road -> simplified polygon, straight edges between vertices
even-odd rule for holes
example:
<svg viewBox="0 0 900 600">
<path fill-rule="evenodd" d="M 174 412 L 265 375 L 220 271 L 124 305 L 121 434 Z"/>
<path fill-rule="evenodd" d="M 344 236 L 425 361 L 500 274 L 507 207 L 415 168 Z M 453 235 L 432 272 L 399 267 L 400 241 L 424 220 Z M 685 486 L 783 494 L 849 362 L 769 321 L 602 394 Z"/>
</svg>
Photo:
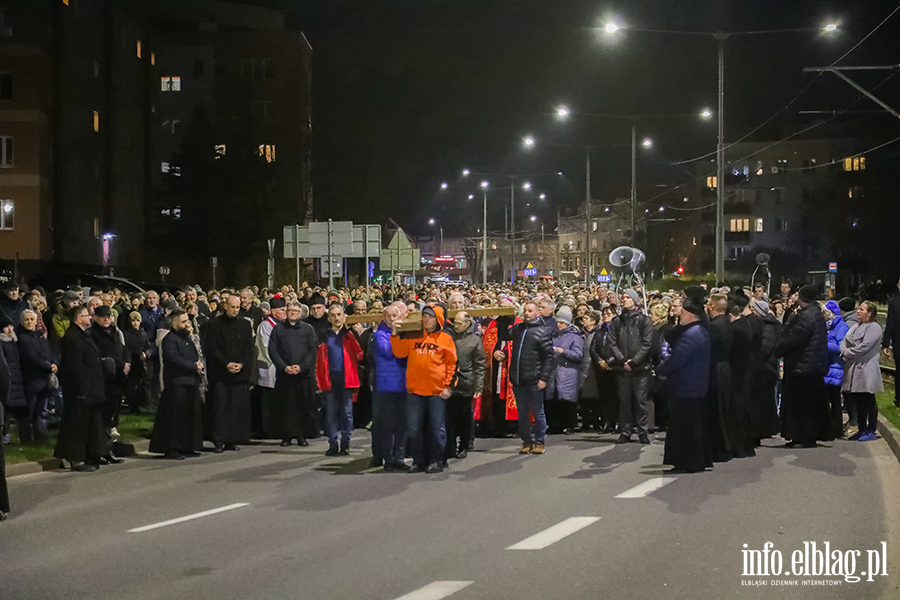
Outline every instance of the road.
<svg viewBox="0 0 900 600">
<path fill-rule="evenodd" d="M 248 445 L 238 452 L 173 462 L 142 455 L 92 474 L 57 472 L 18 477 L 9 481 L 14 512 L 0 527 L 0 597 L 4 600 L 126 598 L 130 600 L 218 599 L 454 600 L 544 598 L 814 598 L 897 599 L 900 595 L 900 465 L 882 440 L 868 443 L 837 441 L 816 449 L 787 449 L 768 439 L 755 458 L 732 461 L 703 474 L 666 476 L 661 465 L 663 444 L 615 446 L 611 436 L 585 435 L 549 438 L 547 455 L 519 456 L 515 439 L 478 440 L 478 450 L 440 475 L 388 474 L 368 469 L 369 451 L 358 446 L 350 457 L 326 458 L 322 440 L 306 448 L 283 449 L 271 444 Z M 805 541 L 830 542 L 831 550 L 862 551 L 856 573 L 866 569 L 866 551 L 886 548 L 889 575 L 850 584 L 840 577 L 743 577 L 743 545 L 759 550 L 772 541 L 789 569 L 792 550 L 803 550 Z M 367 432 L 357 431 L 353 442 L 363 446 Z M 825 581 L 826 585 L 802 585 L 804 580 Z M 776 581 L 793 581 L 799 585 L 775 586 Z"/>
</svg>

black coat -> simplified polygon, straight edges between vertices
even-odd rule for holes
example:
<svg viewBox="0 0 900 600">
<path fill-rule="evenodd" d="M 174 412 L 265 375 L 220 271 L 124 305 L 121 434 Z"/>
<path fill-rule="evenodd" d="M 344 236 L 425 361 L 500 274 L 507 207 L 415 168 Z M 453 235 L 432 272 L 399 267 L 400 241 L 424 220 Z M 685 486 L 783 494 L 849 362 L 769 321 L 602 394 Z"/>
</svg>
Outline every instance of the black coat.
<svg viewBox="0 0 900 600">
<path fill-rule="evenodd" d="M 774 381 L 778 379 L 779 369 L 779 358 L 773 353 L 780 340 L 782 325 L 772 313 L 768 313 L 761 319 L 763 324 L 759 351 L 762 368 L 762 372 L 768 380 Z"/>
<path fill-rule="evenodd" d="M 626 361 L 631 360 L 631 366 L 632 372 L 639 372 L 649 370 L 654 331 L 651 319 L 636 309 L 625 311 L 613 320 L 610 326 L 609 343 L 609 350 L 613 359 L 612 364 L 617 371 L 624 371 L 623 367 Z"/>
<path fill-rule="evenodd" d="M 289 321 L 285 320 L 274 327 L 270 335 L 268 347 L 269 355 L 276 369 L 276 383 L 302 377 L 313 377 L 315 372 L 317 349 L 317 335 L 313 327 L 304 321 L 298 321 L 292 325 Z M 298 375 L 292 376 L 285 373 L 285 369 L 292 365 L 298 365 L 302 369 Z"/>
<path fill-rule="evenodd" d="M 244 317 L 251 320 L 254 333 L 266 316 L 261 309 L 257 305 L 253 305 L 248 309 L 241 308 L 239 315 L 240 317 Z"/>
<path fill-rule="evenodd" d="M 882 348 L 894 347 L 900 351 L 900 295 L 896 295 L 888 301 L 887 319 L 882 339 Z"/>
<path fill-rule="evenodd" d="M 58 365 L 58 361 L 50 348 L 48 340 L 38 331 L 30 331 L 21 326 L 17 331 L 19 351 L 21 362 L 22 374 L 26 391 L 30 393 L 36 393 L 46 388 L 54 364 Z"/>
<path fill-rule="evenodd" d="M 318 320 L 311 315 L 304 320 L 307 324 L 311 325 L 316 333 L 316 340 L 323 340 L 330 326 L 327 317 L 327 313 L 320 318 Z"/>
<path fill-rule="evenodd" d="M 8 394 L 6 398 L 6 405 L 10 407 L 23 407 L 27 406 L 24 384 L 19 353 L 15 336 L 7 336 L 4 334 L 0 334 L 0 349 L 8 366 L 9 372 L 9 381 Z"/>
<path fill-rule="evenodd" d="M 124 342 L 130 358 L 130 362 L 133 368 L 144 360 L 141 356 L 143 353 L 146 357 L 150 357 L 150 343 L 146 332 L 141 328 L 136 329 L 129 327 L 123 331 Z"/>
<path fill-rule="evenodd" d="M 784 358 L 785 375 L 819 375 L 823 377 L 827 374 L 829 366 L 829 358 L 827 344 L 827 329 L 821 309 L 815 301 L 799 309 L 783 329 L 781 339 L 775 350 L 775 355 Z"/>
<path fill-rule="evenodd" d="M 78 326 L 73 324 L 68 329 L 61 342 L 62 356 L 60 370 L 60 382 L 65 396 L 71 400 L 67 400 L 67 409 L 70 401 L 78 399 L 86 406 L 94 406 L 106 402 L 105 389 L 105 380 L 101 354 L 90 336 Z"/>
<path fill-rule="evenodd" d="M 232 318 L 225 314 L 212 320 L 206 326 L 205 339 L 206 345 L 205 350 L 208 360 L 208 368 L 210 381 L 232 384 L 249 382 L 255 359 L 255 347 L 251 322 L 246 318 L 239 316 Z M 230 373 L 226 365 L 231 362 L 243 365 L 242 369 L 236 373 Z"/>
<path fill-rule="evenodd" d="M 512 328 L 512 352 L 509 373 L 510 380 L 514 386 L 524 386 L 533 385 L 540 381 L 549 382 L 553 365 L 553 353 L 551 337 L 551 330 L 539 319 L 534 322 L 524 322 L 515 324 Z"/>
<path fill-rule="evenodd" d="M 107 377 L 106 392 L 111 395 L 121 395 L 124 391 L 123 387 L 127 377 L 124 372 L 124 365 L 130 361 L 130 356 L 124 344 L 123 338 L 118 328 L 113 325 L 107 328 L 94 324 L 87 331 L 103 358 L 111 361 L 114 366 L 111 372 L 108 368 L 105 372 Z"/>
<path fill-rule="evenodd" d="M 186 329 L 173 330 L 164 337 L 161 343 L 161 349 L 164 366 L 163 375 L 165 387 L 173 386 L 192 385 L 199 386 L 200 376 L 196 364 L 199 360 L 197 348 Z"/>
</svg>

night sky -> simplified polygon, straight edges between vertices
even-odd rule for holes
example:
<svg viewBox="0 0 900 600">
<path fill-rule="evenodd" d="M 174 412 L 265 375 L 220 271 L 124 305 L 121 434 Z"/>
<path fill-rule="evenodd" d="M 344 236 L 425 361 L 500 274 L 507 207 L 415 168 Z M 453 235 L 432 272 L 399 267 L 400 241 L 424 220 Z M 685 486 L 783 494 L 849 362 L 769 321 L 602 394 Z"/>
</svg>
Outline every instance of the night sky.
<svg viewBox="0 0 900 600">
<path fill-rule="evenodd" d="M 286 0 L 291 27 L 305 32 L 313 47 L 314 191 L 317 217 L 383 223 L 390 216 L 413 233 L 428 235 L 427 218 L 435 217 L 445 224 L 445 235 L 473 235 L 472 216 L 480 215 L 481 203 L 466 199 L 483 177 L 461 180 L 459 171 L 554 174 L 532 178 L 536 189 L 549 195 L 542 209 L 535 196 L 521 198 L 532 206 L 522 209 L 551 219 L 557 206 L 576 205 L 584 195 L 584 150 L 573 147 L 545 146 L 523 151 L 521 137 L 531 133 L 541 142 L 595 146 L 592 196 L 607 202 L 628 196 L 630 183 L 629 123 L 581 116 L 577 113 L 649 114 L 673 116 L 641 121 L 639 137 L 653 137 L 654 147 L 639 158 L 639 201 L 653 194 L 657 183 L 682 183 L 692 178 L 693 166 L 670 164 L 715 151 L 716 125 L 697 116 L 703 107 L 716 108 L 717 45 L 711 37 L 621 31 L 612 41 L 600 29 L 609 18 L 626 27 L 684 31 L 740 31 L 821 27 L 830 21 L 841 25 L 836 36 L 810 32 L 736 37 L 726 43 L 726 142 L 742 137 L 782 110 L 749 139 L 777 140 L 812 123 L 800 110 L 843 110 L 860 96 L 833 75 L 803 74 L 803 66 L 828 66 L 861 40 L 898 7 L 898 2 L 858 2 L 665 0 L 610 3 L 581 0 Z M 838 64 L 840 65 L 900 63 L 900 11 Z M 843 116 L 835 122 L 886 140 L 900 135 L 897 120 L 882 112 Z M 853 75 L 890 104 L 900 109 L 900 77 L 884 82 L 891 71 Z M 553 108 L 564 102 L 576 115 L 565 125 L 554 120 Z M 502 228 L 502 202 L 497 201 L 490 229 Z M 870 110 L 878 107 L 864 99 L 853 110 Z M 442 180 L 468 189 L 439 190 Z"/>
</svg>

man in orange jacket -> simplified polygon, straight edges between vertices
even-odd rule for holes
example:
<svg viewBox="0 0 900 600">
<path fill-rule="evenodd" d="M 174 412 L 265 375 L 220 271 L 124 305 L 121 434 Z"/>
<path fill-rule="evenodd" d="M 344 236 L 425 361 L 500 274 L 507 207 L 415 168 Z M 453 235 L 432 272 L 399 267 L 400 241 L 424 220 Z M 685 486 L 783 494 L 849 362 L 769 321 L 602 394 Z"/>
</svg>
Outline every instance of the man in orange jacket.
<svg viewBox="0 0 900 600">
<path fill-rule="evenodd" d="M 438 473 L 443 471 L 442 463 L 446 438 L 445 417 L 447 400 L 451 394 L 451 384 L 455 373 L 457 360 L 455 345 L 451 336 L 444 331 L 444 313 L 442 307 L 428 305 L 422 311 L 423 332 L 408 338 L 397 336 L 397 323 L 392 329 L 391 344 L 394 355 L 399 358 L 407 358 L 407 421 L 409 449 L 413 459 L 412 474 L 424 470 L 428 473 Z M 431 440 L 427 463 L 423 445 L 423 421 L 426 407 L 428 411 Z"/>
</svg>

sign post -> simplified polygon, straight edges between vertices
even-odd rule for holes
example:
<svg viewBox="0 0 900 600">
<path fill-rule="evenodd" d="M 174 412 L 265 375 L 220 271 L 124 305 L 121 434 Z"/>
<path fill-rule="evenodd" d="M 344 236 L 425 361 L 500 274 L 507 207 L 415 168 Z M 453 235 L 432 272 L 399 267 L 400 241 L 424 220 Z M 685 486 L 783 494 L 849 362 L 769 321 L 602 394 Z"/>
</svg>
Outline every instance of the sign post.
<svg viewBox="0 0 900 600">
<path fill-rule="evenodd" d="M 212 256 L 210 261 L 212 269 L 212 288 L 216 290 L 216 270 L 218 261 L 216 256 Z"/>
<path fill-rule="evenodd" d="M 607 284 L 611 283 L 611 274 L 610 276 L 607 271 L 604 267 L 597 275 L 597 283 L 603 283 Z"/>
</svg>

